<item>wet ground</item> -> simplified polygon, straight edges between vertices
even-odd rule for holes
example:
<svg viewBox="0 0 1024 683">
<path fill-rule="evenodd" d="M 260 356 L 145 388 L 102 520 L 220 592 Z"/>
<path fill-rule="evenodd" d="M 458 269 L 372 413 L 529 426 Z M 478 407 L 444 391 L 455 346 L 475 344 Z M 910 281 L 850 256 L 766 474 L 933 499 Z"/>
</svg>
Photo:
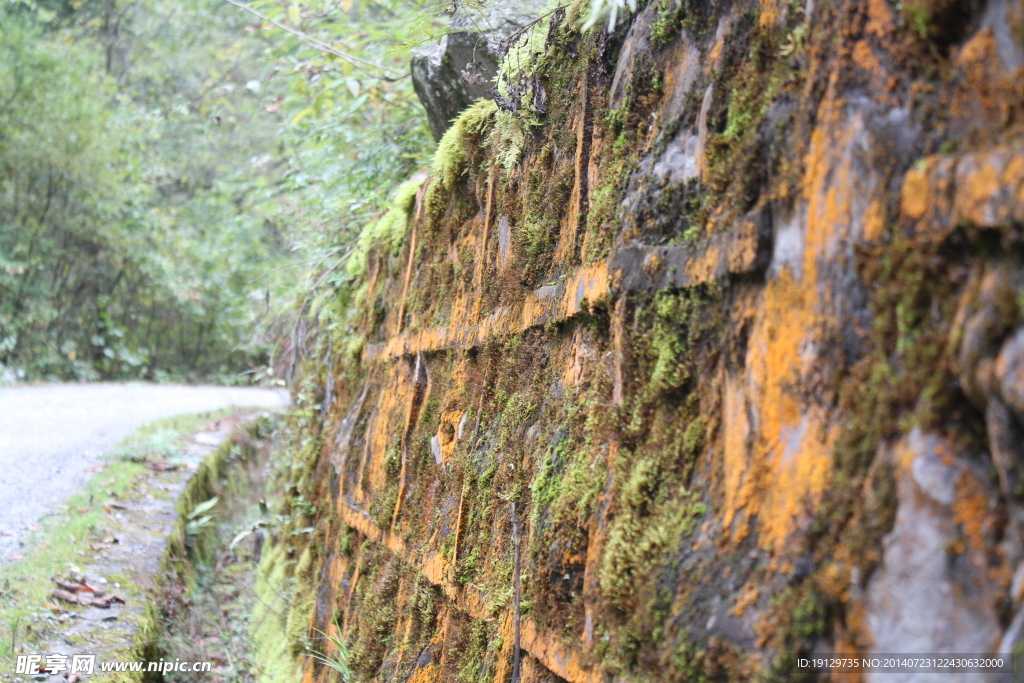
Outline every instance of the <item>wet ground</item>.
<svg viewBox="0 0 1024 683">
<path fill-rule="evenodd" d="M 68 496 L 82 486 L 112 446 L 147 422 L 179 414 L 202 412 L 234 406 L 280 407 L 288 403 L 285 391 L 230 387 L 202 387 L 136 384 L 55 384 L 36 386 L 0 388 L 0 566 L 16 553 L 28 530 L 43 517 L 61 508 Z"/>
</svg>

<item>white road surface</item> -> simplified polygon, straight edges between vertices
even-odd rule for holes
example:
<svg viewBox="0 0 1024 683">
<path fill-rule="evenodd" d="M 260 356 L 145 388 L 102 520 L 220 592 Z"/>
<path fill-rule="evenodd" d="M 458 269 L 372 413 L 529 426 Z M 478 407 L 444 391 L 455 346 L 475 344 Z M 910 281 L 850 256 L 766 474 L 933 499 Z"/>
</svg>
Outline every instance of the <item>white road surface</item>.
<svg viewBox="0 0 1024 683">
<path fill-rule="evenodd" d="M 17 550 L 29 527 L 48 513 L 59 508 L 71 493 L 87 481 L 90 469 L 99 463 L 115 444 L 147 422 L 180 414 L 201 412 L 234 406 L 284 407 L 288 401 L 287 392 L 248 388 L 204 386 L 154 385 L 137 384 L 61 384 L 0 388 L 0 564 L 6 563 Z"/>
</svg>

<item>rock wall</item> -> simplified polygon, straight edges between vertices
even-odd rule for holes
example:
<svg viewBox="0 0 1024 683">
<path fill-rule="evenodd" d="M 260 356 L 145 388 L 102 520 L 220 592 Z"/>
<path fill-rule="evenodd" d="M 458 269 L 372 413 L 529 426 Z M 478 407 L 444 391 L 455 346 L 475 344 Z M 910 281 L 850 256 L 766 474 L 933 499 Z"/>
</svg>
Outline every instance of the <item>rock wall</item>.
<svg viewBox="0 0 1024 683">
<path fill-rule="evenodd" d="M 313 578 L 310 627 L 345 637 L 359 681 L 509 681 L 521 650 L 520 681 L 814 680 L 789 666 L 792 653 L 1008 652 L 1024 638 L 1024 138 L 1024 11 L 1019 0 L 862 0 L 654 1 L 613 33 L 579 33 L 580 2 L 549 16 L 505 62 L 509 100 L 481 101 L 463 113 L 442 139 L 430 178 L 405 186 L 391 213 L 366 231 L 349 269 L 354 280 L 329 303 L 306 367 L 307 433 L 308 466 L 298 485 L 319 508 L 304 571 Z M 331 681 L 329 669 L 309 665 L 306 680 Z"/>
</svg>

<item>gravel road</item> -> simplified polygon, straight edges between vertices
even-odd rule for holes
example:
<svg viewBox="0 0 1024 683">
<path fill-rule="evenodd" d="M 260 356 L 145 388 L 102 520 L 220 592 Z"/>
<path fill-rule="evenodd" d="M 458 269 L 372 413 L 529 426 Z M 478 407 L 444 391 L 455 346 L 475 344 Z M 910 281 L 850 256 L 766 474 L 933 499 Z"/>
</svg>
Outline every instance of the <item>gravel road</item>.
<svg viewBox="0 0 1024 683">
<path fill-rule="evenodd" d="M 117 442 L 147 422 L 184 413 L 194 413 L 234 406 L 280 407 L 286 405 L 288 398 L 284 391 L 244 388 L 133 384 L 56 384 L 50 385 L 0 388 L 0 564 L 4 563 L 15 553 L 29 526 L 64 503 L 67 497 L 87 480 L 89 472 Z"/>
</svg>

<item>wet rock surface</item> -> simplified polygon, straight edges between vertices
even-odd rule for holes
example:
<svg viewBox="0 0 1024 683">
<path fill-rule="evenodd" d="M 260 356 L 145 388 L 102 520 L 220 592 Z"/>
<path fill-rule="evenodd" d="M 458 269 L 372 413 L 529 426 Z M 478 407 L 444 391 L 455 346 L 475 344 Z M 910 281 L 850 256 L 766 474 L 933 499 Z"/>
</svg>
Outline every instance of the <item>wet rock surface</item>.
<svg viewBox="0 0 1024 683">
<path fill-rule="evenodd" d="M 985 464 L 973 465 L 952 444 L 938 436 L 914 430 L 890 451 L 897 473 L 897 509 L 894 527 L 882 541 L 882 562 L 872 575 L 866 587 L 865 637 L 871 654 L 928 652 L 996 652 L 1003 632 L 995 607 L 1007 586 L 991 578 L 999 573 L 999 565 L 992 566 L 983 529 L 965 525 L 960 512 L 968 505 L 978 505 L 984 513 L 997 506 L 997 493 L 987 485 Z M 902 681 L 929 681 L 935 674 L 903 675 Z M 983 676 L 972 674 L 951 677 L 963 681 L 984 680 Z M 868 680 L 886 680 L 884 675 L 867 676 Z"/>
<path fill-rule="evenodd" d="M 354 307 L 360 353 L 324 382 L 332 382 L 315 466 L 319 502 L 336 511 L 343 531 L 313 543 L 331 570 L 317 604 L 338 604 L 360 678 L 508 680 L 516 631 L 532 677 L 581 683 L 662 680 L 794 680 L 779 653 L 1004 653 L 1024 638 L 1024 340 L 1024 171 L 1021 2 L 948 3 L 934 12 L 878 0 L 824 4 L 760 0 L 756 13 L 740 3 L 650 3 L 614 32 L 581 33 L 569 14 L 535 61 L 548 104 L 527 127 L 482 107 L 446 140 L 466 152 L 454 182 L 428 181 L 423 211 L 410 216 L 413 239 L 375 272 L 366 299 Z M 521 595 L 511 590 L 515 552 L 523 563 Z M 402 634 L 402 645 L 380 643 L 380 633 Z"/>
</svg>

